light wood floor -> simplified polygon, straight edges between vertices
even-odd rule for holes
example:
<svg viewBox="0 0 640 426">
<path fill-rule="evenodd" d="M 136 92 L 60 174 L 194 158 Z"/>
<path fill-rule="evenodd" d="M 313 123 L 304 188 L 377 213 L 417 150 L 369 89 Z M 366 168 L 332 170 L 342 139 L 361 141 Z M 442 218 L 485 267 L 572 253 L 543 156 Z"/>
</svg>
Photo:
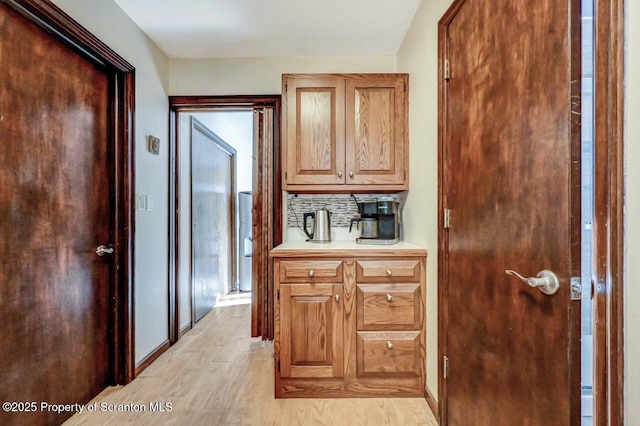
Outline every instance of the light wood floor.
<svg viewBox="0 0 640 426">
<path fill-rule="evenodd" d="M 186 335 L 127 386 L 108 388 L 90 403 L 97 403 L 97 410 L 74 415 L 65 425 L 126 424 L 183 425 L 368 425 L 438 425 L 423 398 L 329 399 L 274 399 L 273 364 L 273 344 L 250 338 L 250 305 L 242 304 L 216 308 L 204 318 Z M 147 412 L 110 412 L 101 410 L 101 404 L 124 405 L 140 405 L 146 407 Z M 171 411 L 149 412 L 149 403 L 171 403 Z"/>
</svg>

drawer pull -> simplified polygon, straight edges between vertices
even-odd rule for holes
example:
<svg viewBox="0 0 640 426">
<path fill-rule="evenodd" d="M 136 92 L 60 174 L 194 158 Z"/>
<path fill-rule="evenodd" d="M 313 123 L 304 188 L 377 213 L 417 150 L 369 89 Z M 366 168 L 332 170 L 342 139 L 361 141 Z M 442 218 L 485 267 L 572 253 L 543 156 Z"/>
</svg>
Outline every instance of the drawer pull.
<svg viewBox="0 0 640 426">
<path fill-rule="evenodd" d="M 315 273 L 313 269 L 312 269 L 310 270 L 309 271 L 309 276 L 312 277 L 316 274 Z"/>
<path fill-rule="evenodd" d="M 337 302 L 341 299 L 340 298 L 339 294 L 336 294 L 335 297 L 336 302 Z"/>
<path fill-rule="evenodd" d="M 393 349 L 393 343 L 390 341 L 388 341 L 387 344 L 388 349 Z"/>
<path fill-rule="evenodd" d="M 389 269 L 387 269 L 386 272 L 387 276 L 391 277 L 392 275 L 392 271 Z"/>
<path fill-rule="evenodd" d="M 389 302 L 392 302 L 393 300 L 393 296 L 391 294 L 387 294 L 386 297 Z"/>
</svg>

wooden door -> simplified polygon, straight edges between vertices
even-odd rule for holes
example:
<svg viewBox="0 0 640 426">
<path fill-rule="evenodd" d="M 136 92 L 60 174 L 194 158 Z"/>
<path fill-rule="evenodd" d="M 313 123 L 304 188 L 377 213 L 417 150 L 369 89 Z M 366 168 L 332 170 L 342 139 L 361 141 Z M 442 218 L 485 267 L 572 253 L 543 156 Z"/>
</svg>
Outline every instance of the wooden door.
<svg viewBox="0 0 640 426">
<path fill-rule="evenodd" d="M 284 101 L 284 132 L 285 137 L 284 154 L 286 160 L 284 181 L 284 185 L 307 185 L 340 184 L 345 183 L 344 168 L 345 164 L 344 113 L 345 104 L 344 95 L 344 78 L 339 76 L 321 76 L 307 77 L 300 75 L 294 77 L 285 75 L 283 79 Z"/>
<path fill-rule="evenodd" d="M 110 146 L 109 96 L 111 85 L 105 71 L 94 66 L 50 35 L 3 4 L 0 8 L 0 118 L 0 315 L 2 330 L 0 337 L 0 401 L 5 402 L 36 402 L 37 406 L 0 413 L 0 422 L 4 425 L 21 424 L 59 424 L 73 413 L 60 414 L 41 409 L 40 402 L 63 404 L 85 403 L 114 381 L 111 371 L 114 318 L 111 314 L 111 300 L 116 297 L 114 285 L 114 254 L 96 255 L 96 248 L 103 244 L 109 252 L 115 247 L 114 147 Z"/>
<path fill-rule="evenodd" d="M 210 311 L 220 298 L 230 290 L 234 275 L 233 271 L 235 248 L 235 151 L 216 135 L 192 117 L 191 147 L 192 151 L 192 263 L 192 323 L 194 324 Z"/>
<path fill-rule="evenodd" d="M 405 151 L 408 147 L 407 121 L 408 117 L 407 75 L 368 75 L 364 76 L 352 76 L 346 80 L 346 184 L 403 185 L 406 180 L 406 160 Z"/>
<path fill-rule="evenodd" d="M 296 378 L 327 378 L 343 376 L 343 317 L 342 284 L 288 284 L 280 286 L 280 325 L 281 329 L 280 346 L 281 377 Z"/>
<path fill-rule="evenodd" d="M 444 424 L 557 425 L 579 424 L 580 404 L 579 301 L 570 301 L 570 277 L 580 275 L 580 207 L 579 160 L 580 100 L 579 9 L 575 0 L 524 2 L 485 0 L 457 0 L 441 21 L 440 38 L 443 77 L 441 85 L 441 207 L 450 211 L 447 230 L 442 218 L 440 263 L 441 361 L 441 416 Z M 510 269 L 532 278 L 545 268 L 557 274 L 561 285 L 557 294 L 547 295 L 504 272 Z"/>
</svg>

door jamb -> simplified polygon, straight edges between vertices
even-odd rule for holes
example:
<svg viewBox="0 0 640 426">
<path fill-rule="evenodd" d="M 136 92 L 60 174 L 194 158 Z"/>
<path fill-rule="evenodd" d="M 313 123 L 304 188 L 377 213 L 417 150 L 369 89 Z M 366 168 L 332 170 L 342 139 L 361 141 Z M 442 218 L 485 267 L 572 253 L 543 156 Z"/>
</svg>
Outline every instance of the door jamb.
<svg viewBox="0 0 640 426">
<path fill-rule="evenodd" d="M 112 145 L 113 161 L 114 208 L 110 213 L 115 219 L 112 245 L 116 248 L 113 265 L 114 277 L 112 284 L 113 301 L 111 307 L 112 322 L 110 372 L 112 384 L 127 384 L 135 378 L 135 334 L 133 277 L 134 261 L 134 218 L 133 214 L 134 178 L 134 122 L 135 68 L 51 2 L 43 0 L 0 0 L 38 26 L 51 33 L 57 39 L 98 67 L 109 77 L 110 84 L 109 105 L 110 142 Z"/>
<path fill-rule="evenodd" d="M 274 220 L 271 238 L 265 238 L 265 246 L 269 245 L 264 255 L 266 277 L 264 292 L 266 297 L 258 300 L 272 300 L 268 295 L 272 293 L 273 281 L 271 270 L 271 263 L 268 258 L 269 250 L 282 242 L 282 228 L 283 224 L 280 146 L 280 125 L 281 95 L 254 95 L 208 96 L 196 95 L 194 96 L 169 96 L 170 118 L 169 165 L 169 331 L 171 344 L 177 342 L 181 336 L 179 320 L 178 286 L 179 282 L 179 264 L 182 260 L 178 256 L 179 230 L 177 226 L 179 222 L 179 184 L 179 168 L 180 154 L 177 147 L 178 127 L 178 113 L 189 111 L 197 112 L 240 109 L 273 108 L 274 112 L 273 146 L 266 146 L 264 152 L 258 153 L 262 158 L 273 158 L 272 171 L 264 179 L 274 190 L 273 211 L 261 211 L 260 216 L 265 223 L 270 216 Z M 266 325 L 259 320 L 256 324 L 252 323 L 252 337 L 262 336 L 263 340 L 272 340 L 273 318 Z M 273 244 L 266 244 L 269 239 Z"/>
<path fill-rule="evenodd" d="M 624 250 L 624 163 L 624 42 L 625 22 L 624 0 L 595 0 L 595 69 L 594 82 L 595 90 L 594 189 L 595 194 L 593 231 L 594 239 L 594 270 L 593 275 L 594 325 L 594 424 L 624 424 L 624 318 L 623 314 L 624 264 L 623 258 Z"/>
</svg>

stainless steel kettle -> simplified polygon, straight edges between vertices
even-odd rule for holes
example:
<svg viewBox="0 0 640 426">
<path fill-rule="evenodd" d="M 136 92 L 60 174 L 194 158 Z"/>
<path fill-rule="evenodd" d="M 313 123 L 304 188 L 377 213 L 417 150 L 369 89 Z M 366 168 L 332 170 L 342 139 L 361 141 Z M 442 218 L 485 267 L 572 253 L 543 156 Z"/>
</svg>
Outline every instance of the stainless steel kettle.
<svg viewBox="0 0 640 426">
<path fill-rule="evenodd" d="M 323 242 L 331 242 L 331 223 L 330 225 L 331 212 L 325 209 L 317 210 L 318 211 L 303 214 L 303 230 L 309 238 L 308 241 L 321 243 Z M 313 232 L 310 233 L 307 228 L 308 217 L 313 217 Z"/>
</svg>

